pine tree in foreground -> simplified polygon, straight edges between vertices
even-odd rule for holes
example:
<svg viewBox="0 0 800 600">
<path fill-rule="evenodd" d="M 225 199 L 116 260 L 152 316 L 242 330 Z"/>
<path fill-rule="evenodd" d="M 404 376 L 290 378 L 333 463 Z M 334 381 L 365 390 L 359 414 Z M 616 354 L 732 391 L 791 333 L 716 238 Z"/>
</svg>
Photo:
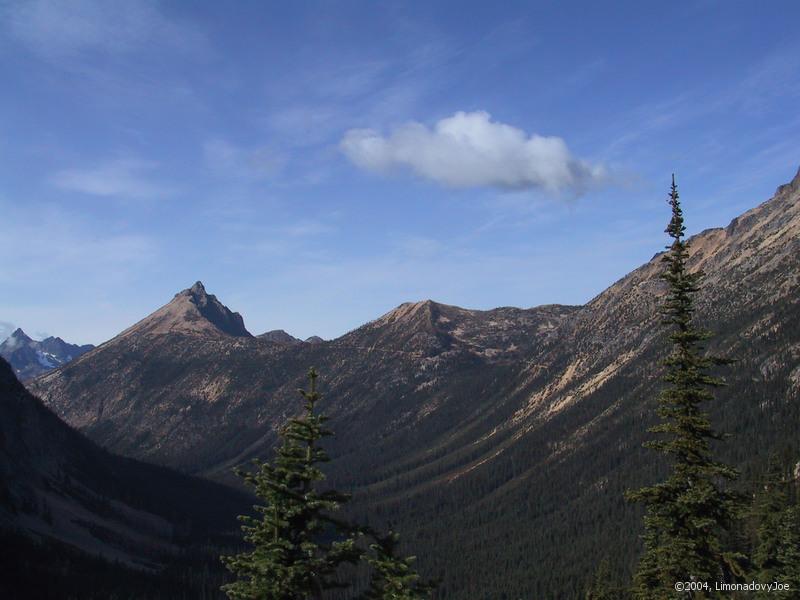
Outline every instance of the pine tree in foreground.
<svg viewBox="0 0 800 600">
<path fill-rule="evenodd" d="M 356 562 L 358 558 L 354 539 L 345 525 L 331 516 L 348 497 L 333 490 L 319 492 L 314 485 L 325 478 L 318 465 L 329 460 L 327 454 L 317 443 L 332 433 L 323 427 L 327 418 L 313 413 L 320 394 L 316 390 L 317 373 L 311 370 L 309 374 L 310 392 L 302 391 L 305 415 L 290 421 L 281 433 L 283 440 L 273 464 L 256 461 L 256 471 L 239 473 L 265 504 L 254 507 L 261 515 L 260 519 L 248 516 L 240 517 L 246 541 L 255 546 L 251 552 L 222 558 L 227 567 L 239 576 L 239 580 L 222 588 L 231 598 L 240 599 L 290 600 L 320 597 L 323 592 L 337 586 L 333 576 L 342 564 Z"/>
<path fill-rule="evenodd" d="M 713 430 L 708 416 L 701 405 L 714 399 L 711 390 L 723 384 L 709 374 L 710 368 L 728 361 L 704 356 L 701 343 L 710 336 L 693 324 L 694 300 L 702 274 L 688 271 L 688 242 L 684 239 L 685 227 L 674 175 L 669 200 L 673 214 L 665 232 L 673 239 L 663 259 L 666 267 L 662 277 L 670 287 L 662 311 L 672 349 L 665 362 L 667 387 L 660 393 L 658 411 L 661 423 L 648 430 L 659 435 L 656 440 L 646 442 L 645 446 L 666 455 L 670 470 L 665 481 L 628 493 L 628 499 L 645 503 L 644 549 L 634 581 L 635 598 L 650 600 L 657 598 L 686 598 L 688 594 L 676 593 L 675 582 L 708 582 L 710 589 L 694 591 L 690 598 L 714 598 L 714 581 L 730 580 L 731 574 L 741 575 L 737 556 L 722 549 L 721 535 L 734 521 L 737 509 L 737 496 L 722 486 L 737 477 L 736 470 L 712 459 L 710 442 L 723 439 L 721 435 Z"/>
<path fill-rule="evenodd" d="M 411 559 L 397 557 L 394 553 L 396 538 L 389 544 L 368 528 L 354 526 L 332 516 L 350 497 L 334 490 L 319 491 L 319 484 L 325 477 L 319 466 L 330 459 L 319 443 L 322 439 L 333 434 L 324 425 L 328 418 L 314 412 L 320 397 L 316 385 L 318 375 L 312 368 L 308 375 L 311 391 L 300 390 L 304 403 L 304 415 L 291 419 L 281 432 L 282 441 L 273 463 L 255 461 L 255 471 L 236 471 L 254 491 L 263 504 L 254 507 L 261 517 L 240 516 L 244 538 L 253 548 L 250 552 L 222 557 L 223 562 L 239 579 L 222 587 L 231 599 L 286 600 L 321 599 L 328 590 L 352 587 L 342 579 L 342 566 L 363 563 L 374 566 L 369 588 L 375 595 L 368 597 L 384 600 L 413 600 L 424 598 L 425 587 L 418 583 L 419 578 L 410 567 Z M 366 542 L 370 537 L 377 541 L 370 547 Z"/>
</svg>

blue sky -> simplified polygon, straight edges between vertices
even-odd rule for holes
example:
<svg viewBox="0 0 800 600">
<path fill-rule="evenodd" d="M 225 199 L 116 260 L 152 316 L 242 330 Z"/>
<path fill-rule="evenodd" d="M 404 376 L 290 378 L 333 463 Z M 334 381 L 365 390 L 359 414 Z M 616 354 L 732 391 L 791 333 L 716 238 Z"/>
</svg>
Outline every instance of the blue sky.
<svg viewBox="0 0 800 600">
<path fill-rule="evenodd" d="M 0 0 L 0 335 L 18 325 L 32 335 L 55 334 L 75 342 L 102 342 L 138 320 L 199 279 L 228 306 L 242 313 L 253 334 L 280 327 L 297 336 L 336 337 L 403 302 L 427 298 L 471 308 L 585 302 L 663 247 L 669 175 L 676 171 L 691 232 L 719 225 L 769 197 L 800 166 L 800 46 L 796 33 L 798 2 L 408 2 L 201 2 Z"/>
</svg>

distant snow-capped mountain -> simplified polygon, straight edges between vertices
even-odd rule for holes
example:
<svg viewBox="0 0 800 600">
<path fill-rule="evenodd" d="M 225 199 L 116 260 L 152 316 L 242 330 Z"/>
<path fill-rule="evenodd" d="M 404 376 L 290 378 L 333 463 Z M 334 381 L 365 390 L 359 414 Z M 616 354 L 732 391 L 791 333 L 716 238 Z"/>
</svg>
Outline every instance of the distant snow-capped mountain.
<svg viewBox="0 0 800 600">
<path fill-rule="evenodd" d="M 70 344 L 58 337 L 49 337 L 41 341 L 32 340 L 22 329 L 18 328 L 0 345 L 0 355 L 7 360 L 14 370 L 16 376 L 22 380 L 30 379 L 50 370 L 57 368 L 84 354 L 95 347 L 91 344 L 83 345 Z"/>
</svg>

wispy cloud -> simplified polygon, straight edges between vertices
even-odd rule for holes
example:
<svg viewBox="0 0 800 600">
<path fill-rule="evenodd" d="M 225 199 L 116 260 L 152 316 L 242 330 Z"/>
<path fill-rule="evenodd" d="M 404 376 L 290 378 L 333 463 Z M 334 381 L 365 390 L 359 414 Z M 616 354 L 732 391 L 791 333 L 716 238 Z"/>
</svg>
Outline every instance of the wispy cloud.
<svg viewBox="0 0 800 600">
<path fill-rule="evenodd" d="M 206 164 L 217 175 L 239 179 L 259 179 L 275 176 L 282 170 L 286 162 L 286 155 L 271 146 L 265 145 L 254 147 L 246 147 L 221 139 L 210 139 L 203 144 L 203 153 Z"/>
<path fill-rule="evenodd" d="M 652 146 L 654 136 L 668 134 L 674 136 L 676 131 L 690 127 L 697 129 L 697 124 L 702 122 L 702 127 L 706 133 L 699 146 L 685 153 L 695 156 L 702 154 L 706 160 L 692 167 L 696 169 L 708 168 L 708 154 L 704 150 L 712 147 L 716 155 L 727 156 L 753 141 L 753 134 L 732 144 L 715 143 L 709 132 L 720 132 L 723 136 L 732 129 L 731 123 L 750 121 L 780 101 L 793 101 L 800 96 L 800 79 L 796 76 L 800 70 L 800 46 L 794 44 L 775 49 L 748 65 L 740 77 L 722 81 L 716 80 L 682 90 L 671 96 L 658 98 L 627 109 L 616 118 L 597 129 L 595 134 L 605 136 L 609 140 L 602 154 L 604 160 L 626 159 L 631 156 L 641 157 L 641 149 L 647 146 L 651 149 L 663 150 L 663 145 Z M 783 126 L 788 132 L 793 119 L 787 118 Z"/>
<path fill-rule="evenodd" d="M 729 94 L 731 101 L 740 104 L 744 110 L 760 112 L 766 110 L 772 100 L 779 97 L 795 97 L 800 96 L 800 79 L 796 76 L 800 70 L 800 46 L 796 44 L 787 47 L 778 49 L 750 67 L 743 78 Z"/>
<path fill-rule="evenodd" d="M 338 99 L 343 100 L 362 97 L 377 88 L 385 81 L 392 66 L 391 61 L 371 59 L 369 60 L 357 60 L 347 63 L 328 64 L 300 72 L 295 83 L 296 87 L 295 93 L 301 96 L 309 96 L 334 100 Z"/>
<path fill-rule="evenodd" d="M 285 228 L 284 231 L 288 236 L 296 237 L 315 236 L 335 231 L 334 227 L 330 225 L 316 221 L 308 220 L 303 220 Z"/>
<path fill-rule="evenodd" d="M 131 229 L 119 223 L 105 222 L 101 229 L 91 217 L 78 215 L 75 211 L 33 201 L 29 204 L 35 210 L 26 212 L 20 202 L 12 204 L 0 199 L 0 210 L 4 217 L 3 234 L 0 238 L 0 254 L 3 258 L 0 270 L 0 288 L 9 293 L 0 294 L 0 314 L 31 332 L 48 331 L 74 343 L 99 342 L 119 331 L 147 312 L 140 307 L 136 308 L 155 272 L 169 261 L 161 260 L 161 245 L 154 235 Z"/>
<path fill-rule="evenodd" d="M 12 323 L 4 321 L 0 321 L 0 343 L 1 343 L 12 334 L 15 329 L 15 327 Z"/>
<path fill-rule="evenodd" d="M 396 247 L 401 254 L 413 258 L 420 258 L 429 259 L 435 257 L 443 251 L 444 246 L 439 240 L 421 236 L 407 236 L 397 242 Z"/>
<path fill-rule="evenodd" d="M 35 218 L 9 207 L 5 214 L 9 219 L 0 240 L 0 256 L 5 257 L 4 266 L 0 273 L 0 283 L 36 287 L 59 289 L 72 289 L 79 281 L 82 289 L 104 288 L 113 280 L 124 279 L 138 270 L 152 264 L 158 254 L 158 245 L 151 236 L 131 231 L 119 231 L 97 232 L 92 221 L 73 216 L 71 212 L 52 205 L 38 205 Z"/>
<path fill-rule="evenodd" d="M 464 67 L 458 62 L 464 55 L 463 48 L 449 40 L 442 31 L 420 31 L 418 25 L 395 15 L 391 29 L 402 32 L 402 52 L 378 52 L 362 58 L 348 56 L 344 61 L 340 55 L 333 60 L 325 48 L 319 45 L 312 64 L 283 75 L 280 86 L 270 85 L 266 90 L 265 108 L 259 120 L 271 134 L 289 147 L 308 147 L 321 144 L 336 144 L 347 129 L 367 126 L 382 127 L 397 119 L 398 115 L 419 114 L 427 99 L 437 90 L 446 89 Z M 320 26 L 329 27 L 329 22 L 323 22 Z"/>
<path fill-rule="evenodd" d="M 120 159 L 90 168 L 65 169 L 57 172 L 52 178 L 52 183 L 61 189 L 97 196 L 136 199 L 149 199 L 165 197 L 175 192 L 174 188 L 153 179 L 150 173 L 159 166 L 157 162 L 134 159 Z"/>
<path fill-rule="evenodd" d="M 306 102 L 284 107 L 269 114 L 264 120 L 271 133 L 278 135 L 285 145 L 291 147 L 301 147 L 310 146 L 325 142 L 333 136 L 340 134 L 343 125 L 349 118 L 346 110 L 341 106 L 328 103 L 310 104 Z"/>
<path fill-rule="evenodd" d="M 547 137 L 534 134 L 529 135 L 515 127 L 494 121 L 487 112 L 460 112 L 439 121 L 431 129 L 415 121 L 396 129 L 387 137 L 372 129 L 358 129 L 348 131 L 341 142 L 341 149 L 356 166 L 369 171 L 385 172 L 397 167 L 405 167 L 422 177 L 450 187 L 492 187 L 504 189 L 525 189 L 540 188 L 552 192 L 567 192 L 576 196 L 604 180 L 604 170 L 572 156 L 564 140 L 558 137 Z"/>
<path fill-rule="evenodd" d="M 26 45 L 29 49 L 45 58 L 61 62 L 85 51 L 98 50 L 107 53 L 127 53 L 140 50 L 154 44 L 160 47 L 169 46 L 181 50 L 194 51 L 204 46 L 204 39 L 196 30 L 166 18 L 155 3 L 147 0 L 132 2 L 121 0 L 74 0 L 67 2 L 56 0 L 31 0 L 26 2 L 12 3 L 4 7 L 3 13 L 8 27 L 13 36 Z"/>
</svg>

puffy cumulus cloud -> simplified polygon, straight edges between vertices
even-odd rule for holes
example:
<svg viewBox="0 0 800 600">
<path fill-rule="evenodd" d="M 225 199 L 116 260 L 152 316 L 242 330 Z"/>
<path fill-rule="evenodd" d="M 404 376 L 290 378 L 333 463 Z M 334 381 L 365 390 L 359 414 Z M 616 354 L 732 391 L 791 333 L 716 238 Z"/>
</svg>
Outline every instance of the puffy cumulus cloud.
<svg viewBox="0 0 800 600">
<path fill-rule="evenodd" d="M 347 131 L 339 147 L 356 166 L 369 171 L 386 172 L 396 168 L 408 168 L 418 175 L 444 185 L 454 187 L 493 187 L 505 189 L 527 189 L 538 188 L 553 192 L 564 192 L 578 196 L 591 186 L 602 182 L 605 176 L 604 169 L 573 157 L 563 139 L 526 133 L 518 128 L 492 120 L 489 112 L 459 112 L 436 123 L 432 129 L 415 122 L 399 127 L 386 137 L 371 129 L 355 129 Z"/>
</svg>

